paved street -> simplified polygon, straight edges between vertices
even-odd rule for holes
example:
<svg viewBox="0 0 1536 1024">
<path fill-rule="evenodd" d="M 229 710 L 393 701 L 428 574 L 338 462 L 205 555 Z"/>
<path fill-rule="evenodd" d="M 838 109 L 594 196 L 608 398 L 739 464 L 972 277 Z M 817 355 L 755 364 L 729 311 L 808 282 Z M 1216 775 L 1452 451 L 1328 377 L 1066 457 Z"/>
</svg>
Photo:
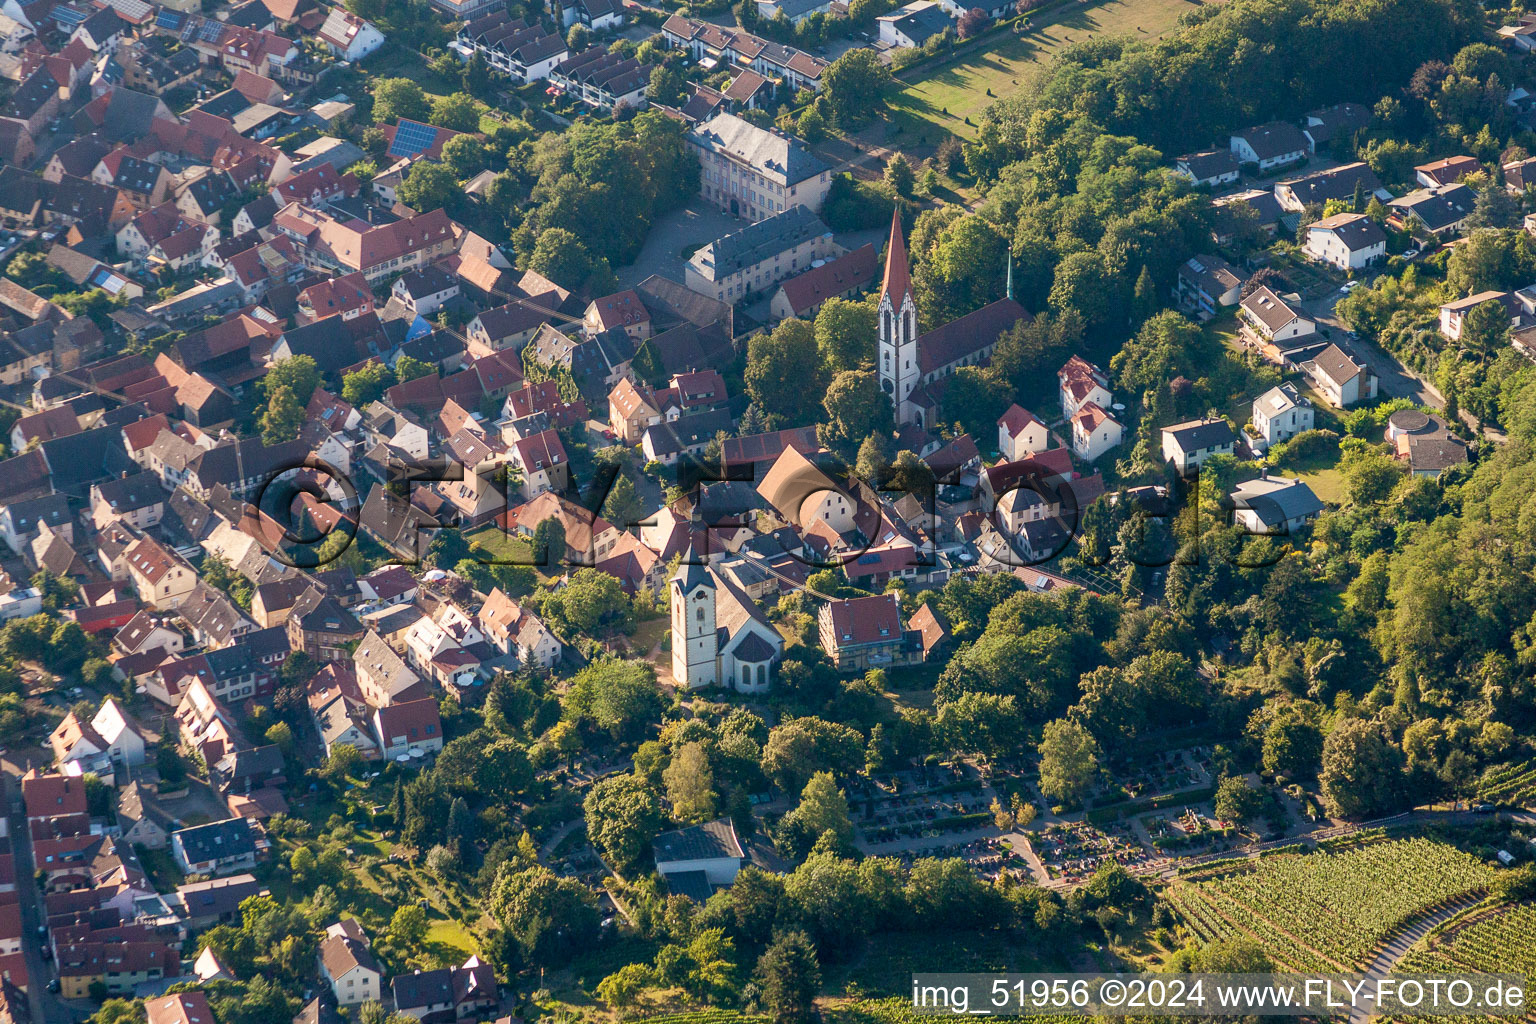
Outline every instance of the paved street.
<svg viewBox="0 0 1536 1024">
<path fill-rule="evenodd" d="M 28 996 L 34 1024 L 72 1024 L 77 1018 L 57 998 L 46 992 L 46 986 L 52 975 L 50 964 L 42 959 L 40 942 L 35 941 L 43 918 L 39 894 L 33 882 L 35 871 L 30 843 L 27 839 L 26 822 L 22 806 L 19 777 L 7 772 L 2 780 L 5 790 L 6 809 L 22 916 L 22 946 L 29 978 Z"/>
<path fill-rule="evenodd" d="M 1363 339 L 1350 339 L 1346 334 L 1348 328 L 1335 315 L 1335 307 L 1343 296 L 1339 290 L 1333 289 L 1322 297 L 1302 303 L 1303 311 L 1328 330 L 1336 343 L 1355 359 L 1365 362 L 1379 379 L 1381 393 L 1390 398 L 1407 398 L 1436 409 L 1443 409 L 1445 400 L 1432 383 L 1416 375 L 1385 350 Z"/>
<path fill-rule="evenodd" d="M 1356 360 L 1366 363 L 1379 380 L 1380 393 L 1388 398 L 1408 398 L 1421 405 L 1443 411 L 1445 403 L 1444 397 L 1432 382 L 1403 365 L 1397 358 L 1377 345 L 1362 338 L 1350 339 L 1346 334 L 1347 328 L 1335 315 L 1335 307 L 1344 294 L 1335 289 L 1319 298 L 1302 303 L 1302 310 L 1331 332 L 1333 340 Z M 1496 428 L 1483 426 L 1469 412 L 1462 410 L 1459 415 L 1464 424 L 1475 431 L 1481 429 L 1483 436 L 1492 441 L 1503 442 L 1505 434 Z"/>
</svg>

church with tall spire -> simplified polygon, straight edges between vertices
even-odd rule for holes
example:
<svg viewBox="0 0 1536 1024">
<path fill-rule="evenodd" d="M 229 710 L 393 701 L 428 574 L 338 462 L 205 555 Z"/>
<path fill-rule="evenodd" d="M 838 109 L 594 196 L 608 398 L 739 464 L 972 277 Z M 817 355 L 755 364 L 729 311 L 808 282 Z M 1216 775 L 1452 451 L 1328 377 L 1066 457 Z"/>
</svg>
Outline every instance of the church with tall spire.
<svg viewBox="0 0 1536 1024">
<path fill-rule="evenodd" d="M 915 424 L 928 429 L 936 425 L 946 377 L 960 366 L 987 364 L 1000 336 L 1019 322 L 1034 319 L 1012 296 L 1011 260 L 1008 269 L 1007 295 L 983 307 L 925 333 L 919 333 L 909 260 L 898 209 L 893 214 L 878 310 L 877 374 L 882 389 L 892 399 L 897 425 Z"/>
</svg>

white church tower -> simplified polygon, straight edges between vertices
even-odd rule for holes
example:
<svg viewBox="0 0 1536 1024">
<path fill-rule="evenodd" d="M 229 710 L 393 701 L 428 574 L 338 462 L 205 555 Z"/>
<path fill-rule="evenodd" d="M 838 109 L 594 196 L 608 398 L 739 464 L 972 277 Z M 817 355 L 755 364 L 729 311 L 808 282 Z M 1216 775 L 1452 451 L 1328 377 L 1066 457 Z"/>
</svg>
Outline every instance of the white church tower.
<svg viewBox="0 0 1536 1024">
<path fill-rule="evenodd" d="M 893 400 L 897 425 L 910 423 L 919 415 L 908 399 L 921 380 L 917 343 L 917 315 L 911 282 L 908 256 L 901 227 L 899 209 L 893 212 L 887 252 L 887 259 L 878 308 L 878 340 L 877 373 L 882 388 Z"/>
<path fill-rule="evenodd" d="M 700 564 L 687 564 L 695 558 L 691 547 L 670 581 L 672 673 L 675 682 L 691 690 L 716 685 L 718 681 L 718 637 L 716 623 L 716 598 L 715 585 L 707 568 Z"/>
</svg>

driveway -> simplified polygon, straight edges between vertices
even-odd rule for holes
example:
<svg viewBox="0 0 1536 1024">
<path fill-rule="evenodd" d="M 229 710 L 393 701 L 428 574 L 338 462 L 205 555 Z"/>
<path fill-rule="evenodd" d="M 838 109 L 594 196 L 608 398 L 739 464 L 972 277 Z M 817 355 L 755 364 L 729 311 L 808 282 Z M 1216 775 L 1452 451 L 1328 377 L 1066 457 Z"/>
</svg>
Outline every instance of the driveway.
<svg viewBox="0 0 1536 1024">
<path fill-rule="evenodd" d="M 698 196 L 694 196 L 684 207 L 668 212 L 654 222 L 639 255 L 633 264 L 617 269 L 616 274 L 620 288 L 630 288 L 653 274 L 668 278 L 678 283 L 685 283 L 686 258 L 682 254 L 685 247 L 707 244 L 748 224 L 747 220 L 730 216 Z"/>
</svg>

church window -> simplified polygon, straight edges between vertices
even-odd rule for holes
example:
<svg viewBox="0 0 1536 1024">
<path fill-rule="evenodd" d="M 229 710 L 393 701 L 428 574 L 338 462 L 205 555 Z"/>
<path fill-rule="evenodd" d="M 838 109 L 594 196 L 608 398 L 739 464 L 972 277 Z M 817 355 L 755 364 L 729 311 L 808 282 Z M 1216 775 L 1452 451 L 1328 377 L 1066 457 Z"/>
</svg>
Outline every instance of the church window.
<svg viewBox="0 0 1536 1024">
<path fill-rule="evenodd" d="M 701 605 L 697 610 L 697 616 L 696 614 L 697 621 L 702 622 L 704 621 L 704 609 Z"/>
</svg>

